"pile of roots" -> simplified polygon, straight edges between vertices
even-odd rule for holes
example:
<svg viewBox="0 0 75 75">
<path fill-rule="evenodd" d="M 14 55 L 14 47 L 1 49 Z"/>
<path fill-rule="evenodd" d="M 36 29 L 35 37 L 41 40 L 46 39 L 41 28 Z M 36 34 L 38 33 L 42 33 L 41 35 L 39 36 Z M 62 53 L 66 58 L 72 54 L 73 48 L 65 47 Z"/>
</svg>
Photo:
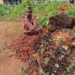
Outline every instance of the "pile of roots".
<svg viewBox="0 0 75 75">
<path fill-rule="evenodd" d="M 62 14 L 61 15 L 57 15 L 53 17 L 50 18 L 50 23 L 57 28 L 56 31 L 51 34 L 52 33 L 42 32 L 40 34 L 34 35 L 28 35 L 24 34 L 24 36 L 18 37 L 13 41 L 11 46 L 15 51 L 17 58 L 21 59 L 23 61 L 28 63 L 29 64 L 25 71 L 25 75 L 72 75 L 72 72 L 75 71 L 75 63 L 73 59 L 72 59 L 70 55 L 75 47 L 75 35 L 73 31 L 69 29 L 68 30 L 66 29 L 60 29 L 63 28 L 70 28 L 72 27 L 71 22 L 72 24 L 72 19 L 67 16 L 68 15 Z M 58 30 L 59 29 L 61 30 Z"/>
<path fill-rule="evenodd" d="M 67 28 L 72 29 L 73 27 L 74 25 L 75 27 L 75 17 L 69 16 L 67 14 L 61 13 L 63 14 L 60 14 L 53 16 L 49 18 L 49 24 L 53 24 L 51 25 L 54 26 L 55 29 L 54 30 L 65 28 Z"/>
<path fill-rule="evenodd" d="M 75 41 L 75 38 L 74 37 L 70 37 L 68 36 L 70 35 L 68 34 L 62 35 L 64 36 L 63 40 L 64 39 L 67 37 L 65 36 L 69 37 L 68 40 L 66 42 L 66 40 L 61 42 L 56 39 L 58 42 L 57 44 L 56 40 L 55 42 L 53 36 L 59 37 L 58 36 L 60 35 L 58 34 L 57 33 L 61 33 L 59 32 L 63 33 L 63 30 L 60 31 L 57 31 L 56 34 L 55 33 L 51 36 L 51 35 L 47 33 L 43 33 L 38 35 L 27 35 L 19 37 L 19 40 L 18 38 L 13 42 L 12 46 L 15 50 L 16 52 L 16 56 L 23 61 L 29 63 L 28 67 L 25 71 L 25 75 L 72 75 L 72 73 L 75 69 L 75 64 L 73 60 L 70 56 L 70 55 L 72 51 L 72 47 L 74 47 L 75 45 L 75 43 L 73 45 L 73 41 L 74 43 Z"/>
</svg>

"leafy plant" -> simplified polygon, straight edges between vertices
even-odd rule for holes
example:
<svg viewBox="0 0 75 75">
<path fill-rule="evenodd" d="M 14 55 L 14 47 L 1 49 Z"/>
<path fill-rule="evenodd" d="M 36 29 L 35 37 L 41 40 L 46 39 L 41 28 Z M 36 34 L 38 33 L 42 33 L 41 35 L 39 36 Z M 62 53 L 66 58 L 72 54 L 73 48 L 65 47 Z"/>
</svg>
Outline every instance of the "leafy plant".
<svg viewBox="0 0 75 75">
<path fill-rule="evenodd" d="M 73 6 L 75 5 L 71 6 L 67 12 L 68 16 L 69 15 L 75 16 L 75 6 Z"/>
<path fill-rule="evenodd" d="M 42 24 L 42 27 L 46 27 L 45 26 L 47 22 L 49 17 L 60 13 L 57 12 L 57 8 L 60 7 L 64 6 L 66 4 L 70 4 L 66 2 L 68 1 L 65 1 L 61 2 L 54 0 L 56 1 L 50 2 L 48 0 L 44 3 L 41 2 L 41 0 L 37 1 L 39 2 L 34 2 L 34 0 L 29 1 L 31 0 L 24 0 L 22 3 L 17 6 L 12 5 L 14 6 L 12 6 L 7 4 L 6 6 L 6 4 L 0 5 L 0 16 L 7 19 L 11 19 L 15 18 L 19 16 L 22 16 L 26 14 L 26 10 L 28 6 L 31 6 L 33 9 L 35 15 L 38 19 L 41 26 Z M 75 15 L 75 9 L 74 11 L 75 7 L 73 4 L 73 6 L 69 8 L 69 11 L 68 9 L 66 13 L 69 15 Z"/>
</svg>

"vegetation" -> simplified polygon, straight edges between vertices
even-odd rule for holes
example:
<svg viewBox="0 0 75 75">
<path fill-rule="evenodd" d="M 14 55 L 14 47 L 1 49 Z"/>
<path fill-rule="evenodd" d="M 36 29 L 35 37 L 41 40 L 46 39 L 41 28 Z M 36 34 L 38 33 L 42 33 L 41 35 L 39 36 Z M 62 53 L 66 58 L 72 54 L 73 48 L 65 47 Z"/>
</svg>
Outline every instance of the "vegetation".
<svg viewBox="0 0 75 75">
<path fill-rule="evenodd" d="M 1 3 L 0 8 L 0 16 L 3 17 L 7 17 L 7 14 L 8 16 L 11 12 L 13 7 L 9 5 L 2 5 Z"/>
<path fill-rule="evenodd" d="M 42 26 L 45 26 L 47 22 L 49 17 L 54 15 L 58 13 L 59 13 L 57 9 L 58 8 L 64 6 L 65 4 L 69 4 L 69 3 L 65 1 L 66 2 L 57 2 L 59 1 L 49 2 L 48 1 L 45 3 L 43 3 L 39 1 L 37 3 L 33 1 L 25 0 L 22 2 L 22 3 L 17 6 L 7 5 L 6 4 L 0 5 L 0 16 L 7 19 L 12 19 L 18 16 L 22 16 L 25 15 L 26 8 L 29 6 L 31 6 L 33 8 L 34 12 L 37 17 L 39 21 Z M 73 9 L 75 9 L 74 5 L 70 7 L 66 12 L 68 15 L 75 15 L 75 10 Z"/>
</svg>

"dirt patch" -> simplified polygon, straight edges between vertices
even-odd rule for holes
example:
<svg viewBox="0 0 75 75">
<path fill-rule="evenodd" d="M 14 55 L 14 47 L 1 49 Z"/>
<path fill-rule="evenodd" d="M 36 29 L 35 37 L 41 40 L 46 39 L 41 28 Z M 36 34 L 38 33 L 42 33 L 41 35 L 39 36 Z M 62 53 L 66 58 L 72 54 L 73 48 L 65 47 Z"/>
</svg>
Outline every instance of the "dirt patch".
<svg viewBox="0 0 75 75">
<path fill-rule="evenodd" d="M 10 53 L 8 50 L 8 52 L 4 52 L 0 54 L 0 75 L 20 75 L 20 71 L 23 66 L 23 62 L 22 62 L 16 58 L 14 57 L 16 56 L 12 56 L 11 58 Z M 7 54 L 8 53 L 10 54 Z"/>
<path fill-rule="evenodd" d="M 75 24 L 75 16 L 68 16 L 67 14 L 61 13 L 63 14 L 60 14 L 53 16 L 49 18 L 49 25 L 51 25 L 51 28 L 50 26 L 49 30 L 54 32 L 55 30 L 65 28 L 71 29 L 74 28 Z"/>
<path fill-rule="evenodd" d="M 12 39 L 17 36 L 20 35 L 22 30 L 21 29 L 21 22 L 15 21 L 0 21 L 0 51 L 2 51 L 6 49 Z"/>
<path fill-rule="evenodd" d="M 22 26 L 20 21 L 5 21 L 1 20 L 0 23 L 0 75 L 20 75 L 20 71 L 21 69 L 24 65 L 23 61 L 22 63 L 19 59 L 17 59 L 12 51 L 12 50 L 9 49 L 9 46 L 12 39 L 17 36 L 21 34 L 22 34 Z"/>
</svg>

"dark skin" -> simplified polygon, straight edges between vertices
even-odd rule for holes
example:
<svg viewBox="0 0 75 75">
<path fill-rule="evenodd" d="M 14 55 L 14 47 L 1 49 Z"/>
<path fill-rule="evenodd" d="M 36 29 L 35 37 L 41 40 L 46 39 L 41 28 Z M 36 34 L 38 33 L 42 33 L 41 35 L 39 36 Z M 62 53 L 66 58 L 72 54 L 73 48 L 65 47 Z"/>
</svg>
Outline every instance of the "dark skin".
<svg viewBox="0 0 75 75">
<path fill-rule="evenodd" d="M 29 23 L 30 21 L 33 26 L 34 23 L 32 21 L 32 14 L 28 14 L 27 17 L 29 21 Z"/>
<path fill-rule="evenodd" d="M 32 9 L 30 7 L 27 11 L 27 16 L 24 17 L 24 27 L 25 33 L 34 33 L 39 31 L 41 27 L 39 25 L 36 18 L 33 13 Z"/>
</svg>

